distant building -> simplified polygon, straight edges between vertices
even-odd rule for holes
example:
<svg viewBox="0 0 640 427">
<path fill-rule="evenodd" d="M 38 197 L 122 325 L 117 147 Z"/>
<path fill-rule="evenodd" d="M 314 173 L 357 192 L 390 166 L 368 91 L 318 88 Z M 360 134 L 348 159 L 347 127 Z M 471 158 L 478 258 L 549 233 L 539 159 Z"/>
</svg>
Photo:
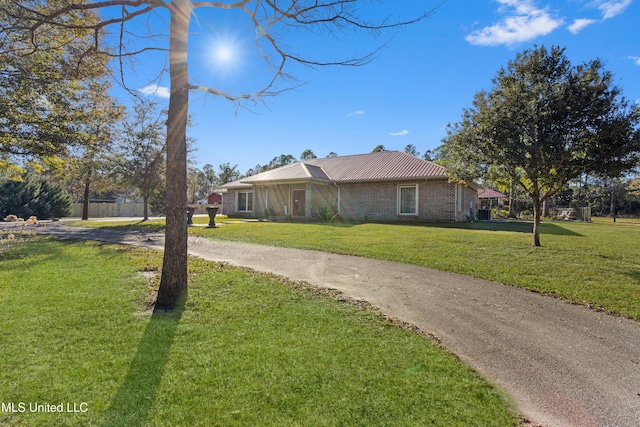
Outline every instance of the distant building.
<svg viewBox="0 0 640 427">
<path fill-rule="evenodd" d="M 504 199 L 508 197 L 504 194 L 495 190 L 489 188 L 485 188 L 478 191 L 478 197 L 480 205 L 483 209 L 491 209 L 495 206 L 501 207 L 503 204 Z"/>
</svg>

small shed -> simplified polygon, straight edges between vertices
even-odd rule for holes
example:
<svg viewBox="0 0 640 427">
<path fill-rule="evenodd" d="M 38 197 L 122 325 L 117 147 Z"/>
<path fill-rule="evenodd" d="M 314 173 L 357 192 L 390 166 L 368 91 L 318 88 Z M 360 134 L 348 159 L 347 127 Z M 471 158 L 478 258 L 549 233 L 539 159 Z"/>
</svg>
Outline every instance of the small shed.
<svg viewBox="0 0 640 427">
<path fill-rule="evenodd" d="M 212 192 L 207 198 L 207 204 L 211 205 L 218 204 L 222 205 L 222 196 L 220 193 Z"/>
<path fill-rule="evenodd" d="M 478 195 L 479 203 L 482 209 L 487 209 L 491 210 L 495 206 L 501 207 L 503 204 L 504 199 L 508 197 L 504 194 L 493 189 L 486 188 L 478 191 Z"/>
</svg>

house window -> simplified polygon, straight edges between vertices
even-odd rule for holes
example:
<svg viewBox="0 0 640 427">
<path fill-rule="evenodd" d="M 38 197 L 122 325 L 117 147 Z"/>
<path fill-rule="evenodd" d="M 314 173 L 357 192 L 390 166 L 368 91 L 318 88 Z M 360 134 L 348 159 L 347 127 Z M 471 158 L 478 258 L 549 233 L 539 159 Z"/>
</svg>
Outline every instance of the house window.
<svg viewBox="0 0 640 427">
<path fill-rule="evenodd" d="M 237 195 L 238 201 L 237 205 L 238 207 L 238 211 L 241 212 L 253 211 L 253 192 L 238 192 Z"/>
<path fill-rule="evenodd" d="M 402 185 L 398 187 L 398 214 L 403 215 L 418 215 L 418 185 Z"/>
</svg>

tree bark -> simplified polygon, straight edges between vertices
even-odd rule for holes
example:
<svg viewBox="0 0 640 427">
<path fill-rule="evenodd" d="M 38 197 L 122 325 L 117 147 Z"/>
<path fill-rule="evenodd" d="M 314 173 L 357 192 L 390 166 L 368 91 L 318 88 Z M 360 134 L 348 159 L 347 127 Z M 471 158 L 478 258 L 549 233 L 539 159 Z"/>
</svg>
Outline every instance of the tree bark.
<svg viewBox="0 0 640 427">
<path fill-rule="evenodd" d="M 84 197 L 83 203 L 82 216 L 81 220 L 88 220 L 89 206 L 90 187 L 91 179 L 91 171 L 89 170 L 86 177 L 85 182 L 83 198 Z"/>
<path fill-rule="evenodd" d="M 146 191 L 143 197 L 143 221 L 147 221 L 149 219 L 148 210 L 148 204 L 149 196 Z"/>
<path fill-rule="evenodd" d="M 533 199 L 533 213 L 534 217 L 533 236 L 533 242 L 532 246 L 537 247 L 541 247 L 540 238 L 540 226 L 542 211 L 542 205 L 539 195 L 536 195 Z"/>
<path fill-rule="evenodd" d="M 160 285 L 154 311 L 169 311 L 174 309 L 180 300 L 186 298 L 188 277 L 187 272 L 187 158 L 186 131 L 188 111 L 188 96 L 189 88 L 187 58 L 188 32 L 191 13 L 190 1 L 173 1 L 170 6 L 171 16 L 170 39 L 170 68 L 171 86 L 167 125 L 166 194 L 166 222 L 164 260 Z"/>
<path fill-rule="evenodd" d="M 515 218 L 514 202 L 515 192 L 515 184 L 513 180 L 513 178 L 512 177 L 510 181 L 509 198 L 509 217 L 511 218 Z"/>
<path fill-rule="evenodd" d="M 616 217 L 615 198 L 615 182 L 612 178 L 611 190 L 611 194 L 610 211 L 613 218 L 613 222 L 616 222 Z"/>
</svg>

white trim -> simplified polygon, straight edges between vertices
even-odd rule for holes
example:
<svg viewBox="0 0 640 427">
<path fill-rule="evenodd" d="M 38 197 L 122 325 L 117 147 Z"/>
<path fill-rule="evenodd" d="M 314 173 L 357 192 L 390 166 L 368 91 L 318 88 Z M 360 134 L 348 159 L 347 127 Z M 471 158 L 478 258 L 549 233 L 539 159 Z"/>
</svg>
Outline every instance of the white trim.
<svg viewBox="0 0 640 427">
<path fill-rule="evenodd" d="M 419 186 L 416 182 L 416 184 L 399 184 L 397 187 L 397 214 L 404 216 L 419 216 Z M 402 202 L 401 197 L 402 189 L 405 188 L 413 188 L 415 191 L 415 206 L 413 212 L 401 212 L 401 208 L 402 208 L 401 204 Z"/>
</svg>

